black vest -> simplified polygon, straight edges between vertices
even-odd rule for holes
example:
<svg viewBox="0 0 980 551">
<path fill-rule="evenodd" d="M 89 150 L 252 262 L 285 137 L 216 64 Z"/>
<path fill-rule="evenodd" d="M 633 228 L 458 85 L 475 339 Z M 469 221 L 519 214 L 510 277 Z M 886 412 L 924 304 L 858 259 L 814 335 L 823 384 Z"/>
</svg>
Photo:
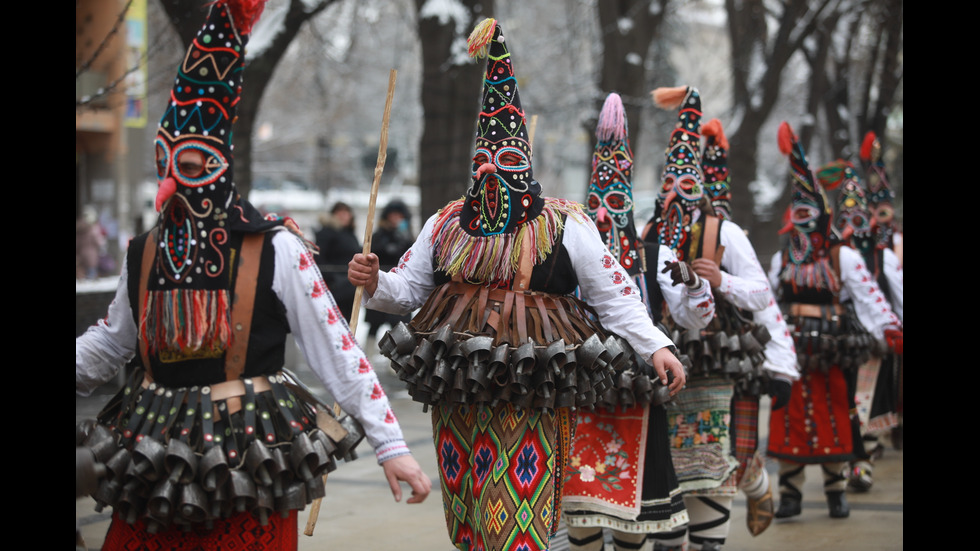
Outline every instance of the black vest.
<svg viewBox="0 0 980 551">
<path fill-rule="evenodd" d="M 275 232 L 266 232 L 264 237 L 249 339 L 243 378 L 272 374 L 281 369 L 284 363 L 285 342 L 289 329 L 284 306 L 272 289 L 275 266 L 275 253 L 272 241 Z M 162 362 L 159 357 L 150 357 L 150 369 L 156 382 L 167 387 L 184 387 L 214 384 L 225 380 L 225 357 L 196 359 L 172 362 Z M 127 255 L 128 280 L 127 285 L 132 314 L 138 328 L 140 307 L 143 297 L 139 297 L 139 283 L 143 277 L 141 263 L 144 249 L 149 234 L 145 233 L 131 240 Z M 241 250 L 243 233 L 231 233 L 232 248 L 236 253 Z M 230 290 L 234 289 L 235 280 L 238 270 L 229 270 L 227 285 Z M 138 353 L 135 361 L 143 363 Z"/>
</svg>

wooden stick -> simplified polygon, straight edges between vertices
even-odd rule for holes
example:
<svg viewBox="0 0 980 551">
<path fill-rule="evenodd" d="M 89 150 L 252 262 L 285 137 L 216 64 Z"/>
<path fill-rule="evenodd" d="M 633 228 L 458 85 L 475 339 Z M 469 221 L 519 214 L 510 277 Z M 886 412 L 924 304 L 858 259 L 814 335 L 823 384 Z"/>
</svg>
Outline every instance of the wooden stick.
<svg viewBox="0 0 980 551">
<path fill-rule="evenodd" d="M 382 125 L 379 149 L 370 198 L 362 251 L 364 255 L 370 254 L 373 235 L 373 223 L 378 190 L 386 159 L 389 123 L 391 107 L 396 81 L 397 71 L 391 68 L 389 76 L 389 83 Z M 351 332 L 355 333 L 363 290 L 363 286 L 358 286 L 355 291 L 354 302 L 350 322 Z"/>
<path fill-rule="evenodd" d="M 382 123 L 380 142 L 378 155 L 370 197 L 363 244 L 363 254 L 368 255 L 371 251 L 371 246 L 373 230 L 373 221 L 375 214 L 375 207 L 380 181 L 386 160 L 389 124 L 391 108 L 397 77 L 397 70 L 390 69 L 388 88 Z M 361 299 L 363 291 L 363 286 L 356 286 L 353 306 L 349 323 L 351 335 L 355 333 L 358 319 Z M 304 534 L 312 537 L 319 513 L 322 497 L 313 501 Z M 327 475 L 324 475 L 324 483 Z"/>
</svg>

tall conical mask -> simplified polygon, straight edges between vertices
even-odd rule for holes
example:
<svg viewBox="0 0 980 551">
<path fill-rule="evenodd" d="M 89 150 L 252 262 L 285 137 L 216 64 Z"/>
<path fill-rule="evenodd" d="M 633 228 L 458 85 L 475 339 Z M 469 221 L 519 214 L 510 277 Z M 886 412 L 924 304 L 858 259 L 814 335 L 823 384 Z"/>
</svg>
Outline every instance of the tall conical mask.
<svg viewBox="0 0 980 551">
<path fill-rule="evenodd" d="M 705 192 L 711 203 L 715 215 L 724 220 L 731 220 L 731 176 L 728 167 L 728 152 L 730 148 L 721 123 L 719 119 L 714 118 L 705 123 L 702 127 L 701 131 L 705 141 L 705 148 L 703 153 L 702 164 L 705 186 Z"/>
<path fill-rule="evenodd" d="M 692 224 L 698 220 L 704 193 L 704 179 L 701 164 L 701 99 L 697 89 L 689 86 L 671 88 L 658 88 L 652 93 L 656 106 L 666 109 L 678 109 L 678 122 L 672 133 L 665 154 L 665 163 L 661 178 L 661 189 L 656 200 L 654 226 L 659 242 L 671 248 L 683 261 L 689 243 Z"/>
<path fill-rule="evenodd" d="M 586 199 L 586 211 L 596 224 L 607 247 L 631 276 L 643 270 L 639 254 L 640 244 L 634 221 L 632 185 L 633 155 L 629 143 L 627 118 L 620 95 L 612 92 L 607 97 L 601 110 L 596 130 L 597 141 L 592 158 L 592 172 Z"/>
<path fill-rule="evenodd" d="M 472 172 L 473 183 L 466 193 L 459 221 L 466 233 L 476 236 L 490 236 L 512 232 L 520 225 L 539 216 L 544 205 L 539 184 L 533 178 L 531 164 L 531 152 L 525 115 L 522 108 L 512 59 L 499 23 L 495 19 L 487 18 L 477 25 L 468 40 L 469 54 L 475 57 L 488 57 Z"/>
<path fill-rule="evenodd" d="M 791 184 L 793 188 L 790 211 L 790 225 L 780 231 L 790 233 L 790 261 L 797 265 L 810 262 L 826 256 L 831 244 L 831 208 L 823 189 L 814 177 L 809 166 L 804 150 L 797 137 L 788 123 L 782 122 L 778 131 L 778 142 L 781 152 L 789 158 L 791 172 Z"/>
<path fill-rule="evenodd" d="M 156 240 L 158 254 L 147 284 L 146 319 L 142 320 L 141 337 L 149 347 L 170 347 L 164 352 L 175 358 L 219 354 L 228 343 L 229 278 L 232 262 L 230 235 L 231 230 L 260 231 L 278 223 L 263 220 L 257 211 L 239 197 L 233 182 L 232 129 L 240 99 L 247 37 L 264 6 L 264 0 L 220 0 L 212 5 L 207 19 L 180 63 L 168 105 L 159 124 L 155 144 L 158 190 L 155 207 L 160 211 Z"/>
<path fill-rule="evenodd" d="M 897 229 L 894 217 L 894 199 L 895 195 L 888 181 L 883 160 L 881 143 L 873 131 L 869 131 L 864 138 L 860 152 L 860 156 L 865 168 L 865 172 L 868 188 L 868 194 L 869 208 L 875 221 L 874 232 L 876 244 L 880 248 L 892 248 L 894 237 Z"/>
</svg>

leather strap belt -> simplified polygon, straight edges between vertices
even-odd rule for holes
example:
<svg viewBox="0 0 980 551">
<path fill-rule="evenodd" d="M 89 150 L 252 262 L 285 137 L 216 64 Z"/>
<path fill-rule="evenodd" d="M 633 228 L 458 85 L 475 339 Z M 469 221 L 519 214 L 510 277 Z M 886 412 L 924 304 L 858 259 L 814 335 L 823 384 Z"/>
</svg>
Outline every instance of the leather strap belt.
<svg viewBox="0 0 980 551">
<path fill-rule="evenodd" d="M 228 415 L 241 410 L 241 397 L 247 393 L 244 380 L 237 379 L 204 386 L 201 389 L 202 393 L 209 393 L 211 402 L 226 401 Z M 268 376 L 261 376 L 248 379 L 252 382 L 253 392 L 258 393 L 273 390 Z M 146 390 L 153 383 L 152 378 L 145 373 L 141 386 Z M 215 404 L 214 409 L 215 414 L 219 413 Z M 211 392 L 203 392 L 206 387 Z"/>
<path fill-rule="evenodd" d="M 844 308 L 839 304 L 827 304 L 821 305 L 813 304 L 791 303 L 788 309 L 788 315 L 795 317 L 808 317 L 825 319 L 829 319 L 831 315 L 842 316 L 845 312 Z"/>
</svg>

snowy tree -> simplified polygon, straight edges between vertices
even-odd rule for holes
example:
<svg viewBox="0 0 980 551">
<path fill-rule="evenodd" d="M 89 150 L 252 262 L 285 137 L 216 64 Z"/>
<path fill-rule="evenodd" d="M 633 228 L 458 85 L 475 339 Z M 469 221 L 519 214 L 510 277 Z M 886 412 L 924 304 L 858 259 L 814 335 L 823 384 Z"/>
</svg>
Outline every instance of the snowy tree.
<svg viewBox="0 0 980 551">
<path fill-rule="evenodd" d="M 302 26 L 338 0 L 284 0 L 280 2 L 269 2 L 247 46 L 246 65 L 244 81 L 247 92 L 243 94 L 239 105 L 234 140 L 236 167 L 235 177 L 236 185 L 243 196 L 247 196 L 252 183 L 252 168 L 253 130 L 260 103 L 278 64 Z M 205 0 L 159 0 L 185 46 L 189 46 L 206 18 L 209 2 Z"/>
</svg>

